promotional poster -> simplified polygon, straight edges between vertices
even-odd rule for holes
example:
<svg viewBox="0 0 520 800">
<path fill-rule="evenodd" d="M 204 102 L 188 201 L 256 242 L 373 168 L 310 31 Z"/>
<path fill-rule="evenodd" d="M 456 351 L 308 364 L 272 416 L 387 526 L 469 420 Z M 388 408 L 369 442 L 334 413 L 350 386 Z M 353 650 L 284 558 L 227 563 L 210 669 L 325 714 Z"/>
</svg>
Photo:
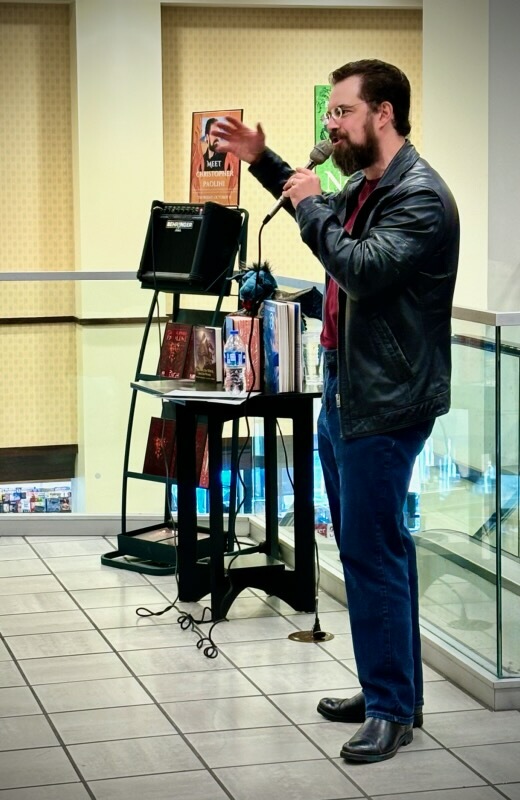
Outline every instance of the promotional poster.
<svg viewBox="0 0 520 800">
<path fill-rule="evenodd" d="M 217 153 L 218 138 L 214 132 L 215 124 L 221 117 L 228 116 L 242 120 L 243 110 L 228 110 L 193 112 L 192 127 L 190 186 L 190 202 L 195 203 L 211 201 L 228 206 L 239 206 L 240 162 L 233 154 Z"/>
</svg>

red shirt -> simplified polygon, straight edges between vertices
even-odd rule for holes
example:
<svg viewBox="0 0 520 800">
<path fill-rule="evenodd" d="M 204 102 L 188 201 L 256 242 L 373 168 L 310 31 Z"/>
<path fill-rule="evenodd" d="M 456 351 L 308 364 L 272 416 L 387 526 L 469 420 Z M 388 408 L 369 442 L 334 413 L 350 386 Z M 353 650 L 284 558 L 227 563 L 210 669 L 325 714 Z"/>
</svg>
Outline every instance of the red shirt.
<svg viewBox="0 0 520 800">
<path fill-rule="evenodd" d="M 322 347 L 328 350 L 333 350 L 337 349 L 337 339 L 338 299 L 339 287 L 334 279 L 329 278 L 325 299 L 324 312 L 324 320 L 320 340 Z M 379 179 L 370 180 L 366 179 L 364 184 L 358 196 L 357 204 L 351 215 L 345 224 L 344 228 L 349 235 L 351 234 L 356 218 L 363 204 L 378 184 Z"/>
</svg>

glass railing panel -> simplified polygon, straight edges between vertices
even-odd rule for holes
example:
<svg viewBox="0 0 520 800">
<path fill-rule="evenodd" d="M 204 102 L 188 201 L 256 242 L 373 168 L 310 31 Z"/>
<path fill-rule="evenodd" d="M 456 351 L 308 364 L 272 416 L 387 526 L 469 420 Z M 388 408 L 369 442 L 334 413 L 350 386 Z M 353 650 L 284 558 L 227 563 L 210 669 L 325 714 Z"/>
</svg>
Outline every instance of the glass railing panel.
<svg viewBox="0 0 520 800">
<path fill-rule="evenodd" d="M 520 635 L 518 623 L 520 616 L 520 530 L 519 522 L 520 474 L 520 325 L 511 325 L 500 328 L 501 341 L 499 374 L 500 378 L 500 413 L 498 431 L 500 439 L 500 460 L 501 466 L 500 497 L 501 583 L 498 612 L 501 620 L 501 674 L 507 677 L 520 675 Z M 497 548 L 497 531 L 495 526 L 494 536 L 490 543 Z"/>
<path fill-rule="evenodd" d="M 418 461 L 420 484 L 420 528 L 415 532 L 420 580 L 421 621 L 448 643 L 492 671 L 497 671 L 496 558 L 490 539 L 495 522 L 496 457 L 495 432 L 495 328 L 484 324 L 453 320 L 453 353 L 452 404 L 450 412 L 436 421 L 432 435 Z"/>
</svg>

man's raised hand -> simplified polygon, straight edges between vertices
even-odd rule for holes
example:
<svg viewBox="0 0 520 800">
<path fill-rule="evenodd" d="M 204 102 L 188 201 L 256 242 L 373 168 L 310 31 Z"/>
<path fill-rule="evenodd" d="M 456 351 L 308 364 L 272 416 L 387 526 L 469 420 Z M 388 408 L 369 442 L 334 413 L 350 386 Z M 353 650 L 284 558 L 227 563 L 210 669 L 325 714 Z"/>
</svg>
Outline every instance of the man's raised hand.
<svg viewBox="0 0 520 800">
<path fill-rule="evenodd" d="M 219 139 L 217 150 L 219 152 L 227 152 L 231 153 L 240 159 L 250 164 L 258 159 L 265 149 L 265 134 L 259 122 L 255 130 L 246 126 L 239 120 L 233 117 L 224 117 L 214 124 L 215 132 Z"/>
</svg>

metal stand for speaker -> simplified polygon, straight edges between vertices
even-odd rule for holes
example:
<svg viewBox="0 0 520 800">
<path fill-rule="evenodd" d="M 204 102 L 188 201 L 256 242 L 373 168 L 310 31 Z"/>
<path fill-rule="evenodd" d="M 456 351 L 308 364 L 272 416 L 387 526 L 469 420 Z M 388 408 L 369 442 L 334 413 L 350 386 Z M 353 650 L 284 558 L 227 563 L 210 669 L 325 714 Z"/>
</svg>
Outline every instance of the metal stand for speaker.
<svg viewBox="0 0 520 800">
<path fill-rule="evenodd" d="M 170 509 L 171 488 L 175 481 L 172 477 L 152 476 L 128 470 L 138 391 L 132 388 L 124 454 L 121 506 L 121 532 L 118 536 L 117 549 L 101 556 L 101 563 L 108 566 L 150 574 L 174 574 L 177 570 L 176 534 L 172 527 Z M 228 285 L 223 282 L 213 310 L 181 308 L 180 301 L 182 294 L 173 280 L 171 284 L 163 282 L 160 288 L 155 288 L 144 329 L 135 374 L 134 384 L 144 380 L 161 380 L 159 376 L 143 373 L 142 369 L 150 330 L 155 317 L 160 293 L 173 294 L 172 321 L 192 324 L 221 325 L 226 315 L 221 309 Z M 129 483 L 131 479 L 159 482 L 165 484 L 165 497 L 162 522 L 154 525 L 128 531 L 127 511 Z M 235 514 L 237 490 L 237 475 L 233 469 L 231 474 L 228 527 L 226 537 L 226 548 L 231 551 L 235 538 Z M 238 259 L 240 265 L 246 265 L 248 212 L 243 209 L 238 209 L 243 218 L 238 245 Z M 239 420 L 234 420 L 232 426 L 231 453 L 231 463 L 236 463 L 238 452 Z M 202 535 L 198 544 L 198 553 L 201 558 L 209 555 L 209 536 Z M 207 295 L 207 290 L 194 286 L 189 288 L 189 294 Z M 163 414 L 166 419 L 173 412 L 171 404 L 163 403 Z M 228 266 L 227 280 L 231 279 L 236 254 L 234 254 Z M 199 525 L 200 534 L 208 534 L 209 530 Z"/>
</svg>

